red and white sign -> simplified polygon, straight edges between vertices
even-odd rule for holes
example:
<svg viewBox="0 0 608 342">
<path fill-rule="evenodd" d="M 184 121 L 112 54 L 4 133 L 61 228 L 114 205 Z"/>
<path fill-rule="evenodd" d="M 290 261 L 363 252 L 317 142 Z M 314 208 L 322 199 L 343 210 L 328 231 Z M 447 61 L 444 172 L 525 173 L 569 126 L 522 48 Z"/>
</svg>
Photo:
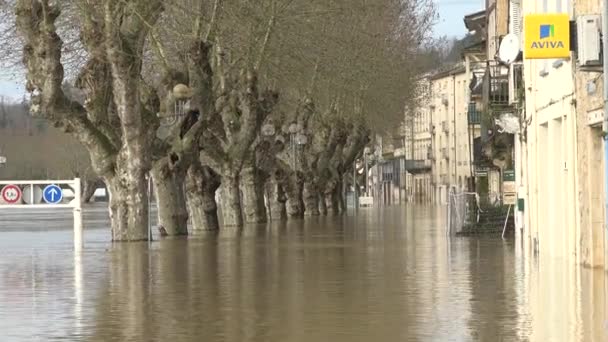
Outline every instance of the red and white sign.
<svg viewBox="0 0 608 342">
<path fill-rule="evenodd" d="M 18 186 L 14 185 L 6 185 L 2 190 L 1 195 L 2 199 L 8 204 L 16 204 L 21 202 L 22 195 L 22 191 L 21 190 Z"/>
</svg>

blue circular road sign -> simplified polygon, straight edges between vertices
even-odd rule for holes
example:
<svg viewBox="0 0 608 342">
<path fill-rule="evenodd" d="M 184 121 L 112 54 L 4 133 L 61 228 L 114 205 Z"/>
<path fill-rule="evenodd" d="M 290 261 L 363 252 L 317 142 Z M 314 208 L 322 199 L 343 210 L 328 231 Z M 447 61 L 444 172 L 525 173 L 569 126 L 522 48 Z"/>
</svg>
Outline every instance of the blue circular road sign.
<svg viewBox="0 0 608 342">
<path fill-rule="evenodd" d="M 44 188 L 43 193 L 43 198 L 46 203 L 51 204 L 56 204 L 61 202 L 63 198 L 63 195 L 62 190 L 59 186 L 55 185 L 49 185 Z"/>
</svg>

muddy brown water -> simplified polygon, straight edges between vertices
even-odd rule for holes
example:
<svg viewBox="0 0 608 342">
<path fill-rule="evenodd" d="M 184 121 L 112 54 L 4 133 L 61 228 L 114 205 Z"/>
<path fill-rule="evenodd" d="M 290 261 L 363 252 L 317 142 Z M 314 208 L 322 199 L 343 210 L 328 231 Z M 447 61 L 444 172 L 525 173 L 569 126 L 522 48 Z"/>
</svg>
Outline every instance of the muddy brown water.
<svg viewBox="0 0 608 342">
<path fill-rule="evenodd" d="M 340 217 L 312 218 L 302 221 L 230 229 L 185 239 L 133 244 L 110 244 L 104 208 L 87 208 L 84 254 L 73 255 L 69 212 L 0 212 L 0 341 L 413 341 L 608 341 L 606 317 L 606 278 L 603 271 L 576 268 L 569 262 L 532 255 L 518 240 L 494 238 L 447 238 L 444 227 L 445 210 L 438 207 L 397 207 L 366 210 Z"/>
</svg>

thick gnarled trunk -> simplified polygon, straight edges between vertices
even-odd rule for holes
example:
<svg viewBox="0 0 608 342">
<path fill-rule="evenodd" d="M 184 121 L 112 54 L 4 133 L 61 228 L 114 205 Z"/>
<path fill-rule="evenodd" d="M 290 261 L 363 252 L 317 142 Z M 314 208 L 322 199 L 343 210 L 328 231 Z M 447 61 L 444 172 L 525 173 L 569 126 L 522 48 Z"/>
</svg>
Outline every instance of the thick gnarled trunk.
<svg viewBox="0 0 608 342">
<path fill-rule="evenodd" d="M 254 223 L 254 224 L 267 222 L 267 218 L 264 197 L 264 180 L 260 171 L 254 167 L 246 167 L 241 171 L 240 184 L 242 188 L 243 200 L 244 218 L 246 223 Z"/>
<path fill-rule="evenodd" d="M 303 185 L 303 198 L 305 209 L 305 216 L 320 216 L 319 205 L 319 194 L 318 189 L 316 185 L 313 180 L 306 180 Z"/>
<path fill-rule="evenodd" d="M 137 178 L 127 179 L 116 177 L 106 180 L 107 187 L 109 192 L 109 210 L 111 225 L 112 241 L 117 242 L 123 242 L 142 241 L 148 239 L 148 217 L 149 213 L 148 206 L 147 183 L 142 175 L 141 179 Z"/>
<path fill-rule="evenodd" d="M 286 204 L 287 198 L 283 189 L 279 182 L 273 177 L 271 177 L 266 185 L 268 197 L 270 214 L 270 218 L 273 220 L 283 220 L 287 219 L 287 215 Z"/>
<path fill-rule="evenodd" d="M 159 230 L 170 236 L 188 235 L 187 225 L 188 217 L 188 212 L 186 208 L 186 201 L 183 186 L 183 174 L 169 169 L 166 161 L 162 160 L 156 163 L 151 171 L 156 197 L 156 201 L 158 212 L 158 220 Z"/>
<path fill-rule="evenodd" d="M 241 200 L 239 178 L 240 177 L 239 173 L 230 169 L 224 168 L 221 179 L 221 209 L 223 220 L 223 226 L 234 226 L 239 227 L 243 226 L 243 220 Z"/>
<path fill-rule="evenodd" d="M 330 214 L 336 215 L 340 213 L 341 208 L 340 201 L 340 195 L 339 193 L 341 189 L 337 184 L 332 182 L 331 184 L 328 184 L 328 187 L 324 194 L 326 206 Z"/>
<path fill-rule="evenodd" d="M 319 194 L 319 203 L 320 211 L 321 215 L 325 216 L 328 214 L 328 210 L 326 202 L 323 194 Z"/>
<path fill-rule="evenodd" d="M 195 162 L 188 170 L 186 181 L 186 193 L 192 229 L 193 233 L 208 231 L 214 231 L 219 229 L 219 222 L 217 210 L 217 204 L 215 198 L 215 194 L 220 185 L 219 176 L 210 169 Z"/>
<path fill-rule="evenodd" d="M 288 179 L 286 192 L 287 198 L 287 213 L 289 217 L 294 218 L 302 218 L 304 215 L 303 190 L 303 183 L 300 178 L 297 174 L 293 173 Z"/>
</svg>

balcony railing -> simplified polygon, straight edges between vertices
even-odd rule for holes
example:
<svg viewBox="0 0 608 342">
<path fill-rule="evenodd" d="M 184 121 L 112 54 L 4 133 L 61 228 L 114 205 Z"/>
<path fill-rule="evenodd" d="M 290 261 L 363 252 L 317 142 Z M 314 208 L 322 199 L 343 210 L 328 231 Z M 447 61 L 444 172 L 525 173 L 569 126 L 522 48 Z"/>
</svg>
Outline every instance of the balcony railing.
<svg viewBox="0 0 608 342">
<path fill-rule="evenodd" d="M 490 106 L 510 106 L 509 91 L 509 68 L 495 61 L 488 61 L 488 67 L 484 79 L 484 98 Z"/>
<path fill-rule="evenodd" d="M 481 113 L 478 109 L 477 104 L 474 102 L 470 102 L 468 108 L 468 121 L 469 125 L 473 125 L 480 124 L 481 122 Z"/>
<path fill-rule="evenodd" d="M 405 168 L 408 172 L 413 173 L 419 173 L 423 172 L 428 171 L 432 168 L 430 160 L 406 160 L 405 163 Z"/>
</svg>

